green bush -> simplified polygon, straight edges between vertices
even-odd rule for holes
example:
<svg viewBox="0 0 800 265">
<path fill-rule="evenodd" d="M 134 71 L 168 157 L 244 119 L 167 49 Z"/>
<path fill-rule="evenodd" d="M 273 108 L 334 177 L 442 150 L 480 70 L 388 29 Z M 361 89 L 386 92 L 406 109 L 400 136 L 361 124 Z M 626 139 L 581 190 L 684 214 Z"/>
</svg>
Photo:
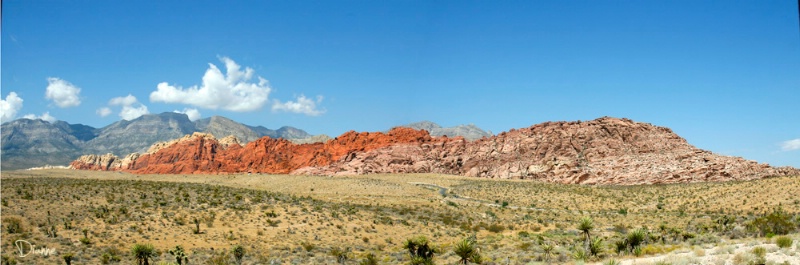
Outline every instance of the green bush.
<svg viewBox="0 0 800 265">
<path fill-rule="evenodd" d="M 791 247 L 793 243 L 793 239 L 787 236 L 781 236 L 777 238 L 776 239 L 776 244 L 781 248 L 789 248 Z"/>
<path fill-rule="evenodd" d="M 796 228 L 791 216 L 785 211 L 779 207 L 772 211 L 773 212 L 753 220 L 747 224 L 750 228 L 759 230 L 764 235 L 772 234 L 775 235 L 784 235 L 793 232 Z"/>
</svg>

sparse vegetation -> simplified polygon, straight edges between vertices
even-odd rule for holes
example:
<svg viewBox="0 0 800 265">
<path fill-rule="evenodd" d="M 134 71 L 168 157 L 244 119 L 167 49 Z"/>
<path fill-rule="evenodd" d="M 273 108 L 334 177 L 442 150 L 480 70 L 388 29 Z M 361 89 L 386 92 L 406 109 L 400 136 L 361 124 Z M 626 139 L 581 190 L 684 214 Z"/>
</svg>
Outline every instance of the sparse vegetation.
<svg viewBox="0 0 800 265">
<path fill-rule="evenodd" d="M 434 262 L 443 264 L 468 263 L 523 264 L 540 262 L 562 264 L 583 260 L 605 263 L 639 256 L 668 255 L 680 252 L 696 257 L 718 258 L 711 246 L 754 241 L 773 234 L 770 256 L 778 248 L 794 250 L 800 218 L 800 206 L 790 194 L 800 192 L 800 181 L 796 178 L 775 178 L 746 182 L 637 186 L 632 187 L 563 185 L 526 181 L 486 180 L 434 175 L 376 175 L 345 177 L 255 175 L 251 176 L 201 175 L 184 176 L 135 175 L 120 172 L 45 171 L 3 172 L 2 199 L 3 253 L 14 253 L 14 240 L 23 237 L 40 246 L 55 248 L 61 253 L 82 253 L 75 258 L 82 264 L 114 264 L 130 260 L 142 264 L 134 252 L 120 251 L 148 242 L 154 248 L 146 263 L 201 264 L 339 263 L 342 259 L 331 251 L 336 248 L 346 253 L 344 263 L 430 264 Z M 730 261 L 738 256 L 742 262 L 756 261 L 757 255 L 750 251 L 734 248 L 726 252 Z M 480 259 L 465 259 L 467 241 L 472 234 L 481 239 L 470 241 L 475 250 L 480 249 Z M 39 254 L 15 260 L 23 264 L 52 262 Z M 411 183 L 432 183 L 447 189 L 445 198 L 433 190 Z M 234 244 L 245 246 L 247 251 L 237 260 Z M 777 187 L 786 192 L 763 195 L 760 191 Z M 431 254 L 415 256 L 407 247 L 408 240 L 414 242 L 414 252 Z M 188 248 L 178 252 L 175 241 Z M 433 247 L 432 241 L 443 242 L 440 249 Z M 78 246 L 61 242 L 83 242 Z M 425 235 L 425 241 L 419 241 L 417 235 Z"/>
</svg>

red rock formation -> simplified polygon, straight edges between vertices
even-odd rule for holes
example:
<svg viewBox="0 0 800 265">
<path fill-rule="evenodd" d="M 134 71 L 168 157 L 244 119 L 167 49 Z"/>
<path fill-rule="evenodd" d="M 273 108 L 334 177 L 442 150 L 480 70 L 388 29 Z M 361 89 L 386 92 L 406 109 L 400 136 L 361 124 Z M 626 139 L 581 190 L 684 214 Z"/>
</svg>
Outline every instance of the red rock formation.
<svg viewBox="0 0 800 265">
<path fill-rule="evenodd" d="M 351 131 L 325 143 L 303 144 L 298 145 L 282 139 L 263 138 L 243 146 L 229 138 L 224 145 L 212 137 L 198 134 L 168 143 L 154 145 L 152 153 L 130 156 L 123 160 L 107 156 L 85 156 L 72 163 L 72 167 L 80 169 L 119 170 L 141 173 L 225 173 L 244 172 L 267 173 L 318 174 L 418 173 L 443 173 L 488 178 L 538 179 L 551 182 L 593 184 L 639 184 L 737 180 L 745 180 L 782 175 L 800 175 L 800 171 L 793 168 L 775 168 L 740 158 L 720 156 L 693 147 L 669 129 L 629 120 L 604 117 L 588 122 L 548 122 L 470 142 L 460 138 L 432 138 L 426 131 L 403 128 L 396 128 L 387 133 L 359 133 Z"/>
<path fill-rule="evenodd" d="M 434 139 L 425 131 L 419 131 L 407 128 L 396 128 L 386 133 L 359 133 L 351 131 L 325 143 L 294 144 L 287 140 L 265 137 L 249 143 L 243 147 L 237 144 L 222 145 L 210 135 L 197 133 L 192 136 L 188 136 L 176 141 L 155 144 L 150 153 L 142 154 L 134 161 L 126 165 L 106 163 L 107 160 L 114 161 L 118 158 L 103 156 L 101 160 L 95 155 L 83 156 L 70 165 L 77 169 L 119 170 L 140 173 L 154 173 L 159 174 L 176 173 L 225 173 L 242 172 L 265 173 L 289 173 L 301 167 L 321 167 L 329 165 L 347 155 L 404 143 L 423 143 L 447 140 L 447 138 Z"/>
</svg>

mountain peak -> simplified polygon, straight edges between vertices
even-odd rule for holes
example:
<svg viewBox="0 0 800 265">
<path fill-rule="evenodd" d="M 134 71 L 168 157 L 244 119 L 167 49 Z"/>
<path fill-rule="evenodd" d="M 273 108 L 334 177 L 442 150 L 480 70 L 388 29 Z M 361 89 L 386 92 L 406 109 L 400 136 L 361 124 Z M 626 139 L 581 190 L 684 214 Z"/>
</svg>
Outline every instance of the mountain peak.
<svg viewBox="0 0 800 265">
<path fill-rule="evenodd" d="M 472 124 L 466 125 L 459 125 L 451 127 L 443 127 L 436 123 L 429 121 L 421 121 L 400 126 L 420 130 L 425 130 L 429 132 L 431 136 L 437 137 L 446 136 L 450 137 L 461 136 L 468 140 L 475 140 L 492 135 L 490 133 Z"/>
</svg>

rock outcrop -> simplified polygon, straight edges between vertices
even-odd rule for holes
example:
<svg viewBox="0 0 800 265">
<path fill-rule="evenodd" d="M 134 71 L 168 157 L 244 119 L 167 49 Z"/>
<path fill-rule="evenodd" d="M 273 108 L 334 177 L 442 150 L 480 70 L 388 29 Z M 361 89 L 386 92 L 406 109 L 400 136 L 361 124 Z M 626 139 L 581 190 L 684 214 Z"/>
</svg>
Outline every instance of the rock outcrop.
<svg viewBox="0 0 800 265">
<path fill-rule="evenodd" d="M 520 179 L 533 179 L 551 182 L 585 184 L 647 184 L 760 179 L 769 176 L 800 175 L 800 171 L 791 167 L 777 168 L 736 157 L 720 156 L 693 146 L 667 128 L 623 119 L 606 117 L 584 122 L 548 122 L 469 142 L 462 137 L 432 137 L 427 131 L 400 127 L 385 133 L 359 133 L 351 131 L 324 143 L 295 144 L 283 139 L 261 138 L 242 146 L 238 144 L 223 144 L 212 136 L 196 134 L 157 148 L 153 152 L 123 159 L 106 156 L 85 156 L 71 164 L 73 168 L 83 169 L 119 170 L 141 173 L 232 173 L 237 172 L 333 175 L 383 173 L 443 173 L 485 178 Z"/>
<path fill-rule="evenodd" d="M 440 141 L 431 137 L 427 132 L 399 127 L 386 133 L 348 132 L 336 138 L 323 143 L 295 144 L 282 138 L 276 139 L 265 137 L 242 146 L 238 144 L 227 144 L 222 140 L 218 140 L 209 134 L 198 133 L 173 141 L 154 144 L 146 154 L 138 155 L 135 160 L 126 163 L 112 155 L 86 155 L 71 163 L 71 167 L 78 169 L 99 170 L 119 170 L 140 173 L 214 173 L 237 172 L 272 173 L 289 173 L 302 167 L 322 167 L 330 165 L 344 156 L 405 143 L 423 143 Z"/>
</svg>

